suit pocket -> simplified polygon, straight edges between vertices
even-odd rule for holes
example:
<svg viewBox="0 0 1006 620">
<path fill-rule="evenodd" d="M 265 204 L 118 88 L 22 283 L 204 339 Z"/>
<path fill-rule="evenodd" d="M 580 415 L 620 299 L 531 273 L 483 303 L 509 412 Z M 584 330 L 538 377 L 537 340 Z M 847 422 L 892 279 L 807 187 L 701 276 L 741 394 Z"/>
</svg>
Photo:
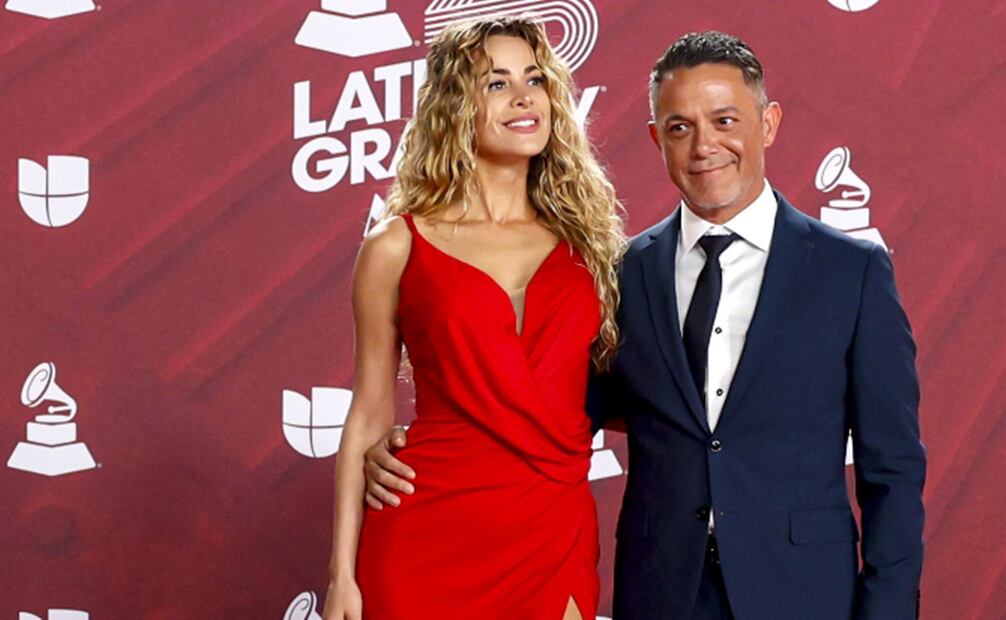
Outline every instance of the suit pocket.
<svg viewBox="0 0 1006 620">
<path fill-rule="evenodd" d="M 648 516 L 645 507 L 632 507 L 628 508 L 623 506 L 616 527 L 615 537 L 620 540 L 631 539 L 642 539 L 647 537 L 648 533 Z"/>
<path fill-rule="evenodd" d="M 849 542 L 855 542 L 859 540 L 859 533 L 852 512 L 847 508 L 790 511 L 790 541 L 796 545 Z"/>
</svg>

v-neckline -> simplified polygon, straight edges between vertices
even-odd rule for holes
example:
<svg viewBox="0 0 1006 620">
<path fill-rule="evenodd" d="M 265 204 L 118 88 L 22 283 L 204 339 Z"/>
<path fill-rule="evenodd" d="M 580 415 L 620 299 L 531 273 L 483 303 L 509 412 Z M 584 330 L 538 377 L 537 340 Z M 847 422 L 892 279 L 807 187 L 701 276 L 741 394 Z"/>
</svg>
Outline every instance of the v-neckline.
<svg viewBox="0 0 1006 620">
<path fill-rule="evenodd" d="M 435 252 L 460 265 L 480 275 L 492 285 L 505 299 L 515 324 L 514 336 L 520 337 L 527 331 L 523 328 L 527 325 L 529 292 L 532 285 L 545 266 L 556 253 L 559 247 L 564 244 L 565 240 L 561 239 L 557 242 L 537 266 L 523 288 L 524 296 L 524 301 L 522 314 L 523 318 L 520 332 L 516 331 L 517 312 L 513 305 L 511 293 L 486 271 L 476 265 L 457 257 L 438 247 L 426 238 L 420 230 L 411 213 L 407 214 L 411 222 L 413 231 L 423 244 L 431 248 Z"/>
</svg>

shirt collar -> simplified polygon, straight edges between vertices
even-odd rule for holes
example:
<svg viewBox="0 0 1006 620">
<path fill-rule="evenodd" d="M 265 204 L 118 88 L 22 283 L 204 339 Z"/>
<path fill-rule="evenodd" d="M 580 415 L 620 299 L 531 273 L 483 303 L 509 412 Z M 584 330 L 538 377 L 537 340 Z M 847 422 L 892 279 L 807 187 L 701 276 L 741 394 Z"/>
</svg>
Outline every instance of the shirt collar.
<svg viewBox="0 0 1006 620">
<path fill-rule="evenodd" d="M 682 213 L 680 238 L 686 253 L 693 248 L 701 237 L 710 232 L 723 234 L 723 231 L 738 234 L 741 238 L 762 251 L 769 251 L 778 206 L 769 183 L 765 178 L 763 190 L 753 202 L 723 225 L 716 225 L 694 214 L 682 200 L 680 207 Z"/>
</svg>

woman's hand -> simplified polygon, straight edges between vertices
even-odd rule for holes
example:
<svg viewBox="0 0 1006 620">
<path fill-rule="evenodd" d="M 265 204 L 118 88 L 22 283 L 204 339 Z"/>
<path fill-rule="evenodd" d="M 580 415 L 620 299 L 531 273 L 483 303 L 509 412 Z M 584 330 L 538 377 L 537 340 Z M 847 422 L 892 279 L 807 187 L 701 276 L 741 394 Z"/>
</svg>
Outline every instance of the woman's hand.
<svg viewBox="0 0 1006 620">
<path fill-rule="evenodd" d="M 352 577 L 335 576 L 330 581 L 323 610 L 322 620 L 362 620 L 362 597 L 360 589 Z"/>
</svg>

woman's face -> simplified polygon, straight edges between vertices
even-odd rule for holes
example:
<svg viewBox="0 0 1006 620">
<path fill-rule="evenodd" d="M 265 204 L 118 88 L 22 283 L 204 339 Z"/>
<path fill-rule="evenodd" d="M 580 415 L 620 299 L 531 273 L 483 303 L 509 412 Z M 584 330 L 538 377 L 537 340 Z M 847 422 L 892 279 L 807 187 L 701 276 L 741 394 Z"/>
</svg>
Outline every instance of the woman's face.
<svg viewBox="0 0 1006 620">
<path fill-rule="evenodd" d="M 532 49 L 525 40 L 514 36 L 494 35 L 487 38 L 485 49 L 487 56 L 479 65 L 480 74 L 475 125 L 477 154 L 480 158 L 505 163 L 530 158 L 542 152 L 547 144 L 551 133 L 550 102 L 544 83 L 544 76 L 537 66 Z"/>
</svg>

